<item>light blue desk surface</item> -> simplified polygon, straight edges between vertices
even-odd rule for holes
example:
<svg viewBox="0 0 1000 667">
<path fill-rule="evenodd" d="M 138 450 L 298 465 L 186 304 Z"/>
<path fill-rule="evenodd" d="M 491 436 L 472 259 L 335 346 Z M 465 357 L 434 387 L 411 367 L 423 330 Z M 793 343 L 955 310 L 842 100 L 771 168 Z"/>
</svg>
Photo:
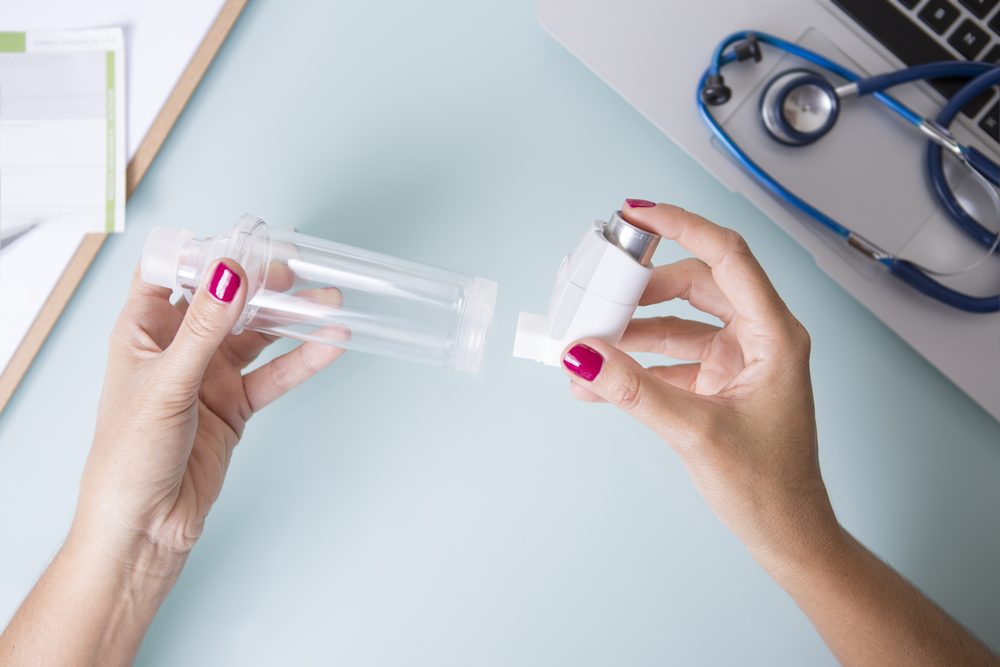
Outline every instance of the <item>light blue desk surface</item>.
<svg viewBox="0 0 1000 667">
<path fill-rule="evenodd" d="M 71 516 L 81 467 L 89 446 L 109 335 L 147 231 L 154 225 L 188 226 L 206 233 L 226 228 L 245 210 L 300 231 L 496 279 L 501 289 L 484 372 L 474 376 L 354 354 L 253 419 L 233 460 L 225 489 L 179 583 L 149 632 L 138 660 L 142 665 L 496 665 L 831 664 L 833 659 L 803 615 L 704 506 L 674 454 L 651 434 L 611 408 L 575 403 L 560 372 L 510 358 L 516 311 L 544 309 L 556 265 L 586 225 L 630 195 L 675 202 L 742 231 L 814 341 L 813 363 L 823 469 L 843 524 L 996 648 L 1000 648 L 1000 426 L 820 272 L 809 256 L 743 199 L 730 194 L 538 28 L 532 1 L 292 2 L 252 1 L 128 208 L 128 232 L 108 241 L 0 422 L 0 616 L 9 616 L 60 543 Z M 664 247 L 659 262 L 677 255 Z"/>
</svg>

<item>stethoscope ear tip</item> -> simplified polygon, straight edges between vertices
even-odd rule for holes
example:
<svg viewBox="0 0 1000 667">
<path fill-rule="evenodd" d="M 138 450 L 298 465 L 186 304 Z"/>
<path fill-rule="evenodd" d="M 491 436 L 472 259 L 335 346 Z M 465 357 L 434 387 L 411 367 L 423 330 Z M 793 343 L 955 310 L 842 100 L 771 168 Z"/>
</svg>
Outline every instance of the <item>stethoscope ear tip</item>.
<svg viewBox="0 0 1000 667">
<path fill-rule="evenodd" d="M 715 74 L 707 77 L 700 93 L 702 101 L 709 106 L 719 106 L 728 102 L 731 98 L 732 94 L 732 90 L 726 85 L 722 76 Z"/>
<path fill-rule="evenodd" d="M 746 36 L 744 40 L 739 42 L 734 45 L 734 51 L 737 61 L 743 61 L 751 59 L 759 63 L 762 59 L 762 52 L 759 40 L 755 33 L 749 32 Z"/>
</svg>

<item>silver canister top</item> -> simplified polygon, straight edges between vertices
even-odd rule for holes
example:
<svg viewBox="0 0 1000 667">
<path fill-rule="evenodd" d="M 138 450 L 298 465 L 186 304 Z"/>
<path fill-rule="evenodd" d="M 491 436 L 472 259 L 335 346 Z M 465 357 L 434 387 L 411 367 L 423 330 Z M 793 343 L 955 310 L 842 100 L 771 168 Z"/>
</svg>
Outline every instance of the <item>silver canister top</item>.
<svg viewBox="0 0 1000 667">
<path fill-rule="evenodd" d="M 606 239 L 627 253 L 641 265 L 648 266 L 661 237 L 653 233 L 642 230 L 634 226 L 623 219 L 620 211 L 615 211 L 608 222 L 603 225 L 603 234 Z"/>
</svg>

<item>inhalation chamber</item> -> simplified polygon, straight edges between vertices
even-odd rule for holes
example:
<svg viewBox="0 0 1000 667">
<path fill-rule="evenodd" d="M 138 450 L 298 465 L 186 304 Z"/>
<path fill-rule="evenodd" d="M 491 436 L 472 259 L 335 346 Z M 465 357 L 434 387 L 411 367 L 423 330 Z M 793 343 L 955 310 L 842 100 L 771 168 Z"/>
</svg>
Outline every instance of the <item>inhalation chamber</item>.
<svg viewBox="0 0 1000 667">
<path fill-rule="evenodd" d="M 496 283 L 288 231 L 270 229 L 261 218 L 245 213 L 231 232 L 205 239 L 196 238 L 190 231 L 161 228 L 152 229 L 143 252 L 141 274 L 146 282 L 182 290 L 189 299 L 204 280 L 209 264 L 221 257 L 233 258 L 244 268 L 247 276 L 247 303 L 232 333 L 249 330 L 472 372 L 479 371 L 495 303 Z"/>
</svg>

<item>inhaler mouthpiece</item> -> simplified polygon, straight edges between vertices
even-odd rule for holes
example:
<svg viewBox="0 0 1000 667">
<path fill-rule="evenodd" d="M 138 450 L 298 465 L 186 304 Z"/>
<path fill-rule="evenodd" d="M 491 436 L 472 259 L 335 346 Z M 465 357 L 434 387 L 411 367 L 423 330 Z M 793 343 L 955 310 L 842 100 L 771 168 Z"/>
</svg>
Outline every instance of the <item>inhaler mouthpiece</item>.
<svg viewBox="0 0 1000 667">
<path fill-rule="evenodd" d="M 661 237 L 631 225 L 616 211 L 607 222 L 597 221 L 560 266 L 547 315 L 521 312 L 518 320 L 513 355 L 558 367 L 564 348 L 574 340 L 591 336 L 616 345 L 633 315 L 652 273 L 651 258 Z"/>
<path fill-rule="evenodd" d="M 149 232 L 143 251 L 140 266 L 141 277 L 146 283 L 176 289 L 178 263 L 185 243 L 195 235 L 191 231 L 157 227 Z"/>
</svg>

